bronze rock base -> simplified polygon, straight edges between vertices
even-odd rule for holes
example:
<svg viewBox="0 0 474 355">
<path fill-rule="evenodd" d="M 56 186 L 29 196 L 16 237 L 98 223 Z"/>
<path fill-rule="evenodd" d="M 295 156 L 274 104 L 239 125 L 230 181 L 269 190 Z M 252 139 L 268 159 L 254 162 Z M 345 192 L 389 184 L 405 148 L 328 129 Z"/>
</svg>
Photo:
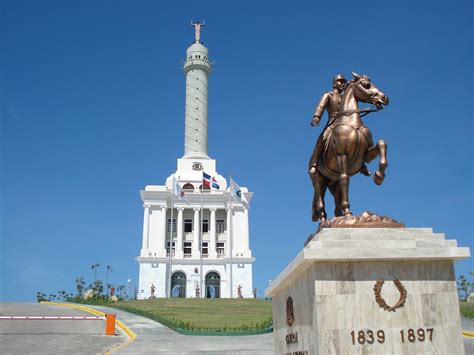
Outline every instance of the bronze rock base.
<svg viewBox="0 0 474 355">
<path fill-rule="evenodd" d="M 368 211 L 364 211 L 360 216 L 347 216 L 335 217 L 331 220 L 327 220 L 319 224 L 318 232 L 324 228 L 404 228 L 405 225 L 389 217 L 385 216 L 380 216 L 374 213 Z"/>
</svg>

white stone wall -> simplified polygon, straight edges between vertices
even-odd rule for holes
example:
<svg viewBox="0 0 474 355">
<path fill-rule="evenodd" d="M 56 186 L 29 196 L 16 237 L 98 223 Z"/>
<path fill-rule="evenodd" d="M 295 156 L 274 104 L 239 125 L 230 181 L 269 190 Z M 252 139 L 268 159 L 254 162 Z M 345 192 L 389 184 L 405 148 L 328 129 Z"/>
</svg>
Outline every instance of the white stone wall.
<svg viewBox="0 0 474 355">
<path fill-rule="evenodd" d="M 156 289 L 155 290 L 155 297 L 166 297 L 166 284 L 161 281 L 166 279 L 166 264 L 150 263 L 139 263 L 139 287 L 137 297 L 139 299 L 146 299 L 150 298 L 151 294 L 151 285 L 154 284 Z M 156 264 L 156 267 L 151 266 Z"/>
<path fill-rule="evenodd" d="M 310 354 L 464 354 L 457 290 L 452 260 L 426 261 L 421 261 L 357 262 L 332 262 L 316 263 L 293 280 L 284 291 L 273 296 L 273 308 L 275 353 L 280 354 L 306 350 Z M 407 291 L 407 298 L 404 306 L 393 312 L 384 310 L 376 303 L 373 288 L 378 279 L 386 280 L 382 290 L 382 295 L 388 304 L 394 305 L 401 295 L 391 281 L 396 278 L 400 279 Z M 351 332 L 358 334 L 361 330 L 367 335 L 368 330 L 373 332 L 375 340 L 372 345 L 366 342 L 361 344 L 356 340 L 353 344 Z M 290 328 L 286 323 L 286 301 L 289 296 L 293 297 L 294 323 Z M 407 339 L 409 329 L 424 329 L 425 340 L 421 342 L 417 333 L 413 342 Z M 298 343 L 286 344 L 286 335 L 298 332 Z M 376 335 L 379 330 L 384 331 L 384 343 L 379 342 Z M 433 329 L 432 341 L 429 340 L 427 329 Z M 402 329 L 405 335 L 404 342 L 400 339 Z"/>
<path fill-rule="evenodd" d="M 166 208 L 158 206 L 153 206 L 150 208 L 149 227 L 149 252 L 154 256 L 161 257 L 165 256 L 164 234 L 165 232 L 165 218 Z"/>
<path fill-rule="evenodd" d="M 161 298 L 169 296 L 169 262 L 162 263 L 156 263 L 157 267 L 152 267 L 153 263 L 140 263 L 140 274 L 138 299 L 147 299 L 151 297 L 150 288 L 153 283 L 156 288 L 154 297 Z M 193 264 L 184 264 L 179 262 L 179 260 L 173 260 L 172 268 L 173 272 L 183 272 L 186 276 L 186 298 L 195 298 L 196 294 L 195 287 L 200 284 L 200 273 L 201 267 L 199 261 Z M 244 298 L 252 298 L 252 264 L 247 263 L 245 264 L 233 264 L 233 283 L 233 296 L 237 298 L 237 286 L 242 284 L 242 293 Z M 229 268 L 230 264 L 203 264 L 203 272 L 202 285 L 205 286 L 205 277 L 210 272 L 216 272 L 221 276 L 220 291 L 220 298 L 229 298 L 230 290 L 229 292 L 230 281 Z M 197 273 L 194 271 L 197 267 Z"/>
<path fill-rule="evenodd" d="M 252 264 L 244 263 L 239 263 L 239 258 L 233 259 L 233 295 L 235 299 L 238 295 L 237 289 L 238 285 L 242 285 L 242 294 L 244 298 L 253 298 L 253 287 L 252 268 Z"/>
</svg>

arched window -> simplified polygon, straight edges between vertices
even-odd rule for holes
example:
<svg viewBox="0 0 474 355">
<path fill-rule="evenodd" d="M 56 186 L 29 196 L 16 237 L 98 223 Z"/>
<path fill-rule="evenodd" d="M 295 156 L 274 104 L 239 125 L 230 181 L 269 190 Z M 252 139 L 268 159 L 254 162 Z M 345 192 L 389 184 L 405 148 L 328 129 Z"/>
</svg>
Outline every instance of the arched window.
<svg viewBox="0 0 474 355">
<path fill-rule="evenodd" d="M 192 184 L 188 182 L 189 183 L 184 184 L 182 188 L 182 189 L 187 190 L 193 190 L 195 189 L 193 184 Z"/>
<path fill-rule="evenodd" d="M 204 190 L 210 190 L 210 187 L 206 185 L 204 186 Z M 201 184 L 199 187 L 200 191 L 201 190 L 203 189 L 203 185 Z"/>
<path fill-rule="evenodd" d="M 205 282 L 206 290 L 206 298 L 220 298 L 220 277 L 218 273 L 214 272 L 209 272 L 206 276 Z"/>
<path fill-rule="evenodd" d="M 176 272 L 172 274 L 171 285 L 171 297 L 176 298 L 186 298 L 186 275 L 182 272 Z"/>
</svg>

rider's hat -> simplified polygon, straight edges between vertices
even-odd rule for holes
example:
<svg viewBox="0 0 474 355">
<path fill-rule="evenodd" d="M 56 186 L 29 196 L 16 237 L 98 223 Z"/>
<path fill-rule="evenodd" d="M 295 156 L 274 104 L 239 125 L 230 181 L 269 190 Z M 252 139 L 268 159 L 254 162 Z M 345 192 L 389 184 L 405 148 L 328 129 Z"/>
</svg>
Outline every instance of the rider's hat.
<svg viewBox="0 0 474 355">
<path fill-rule="evenodd" d="M 334 76 L 333 81 L 333 83 L 340 80 L 344 82 L 348 82 L 347 81 L 342 74 L 337 74 L 339 75 Z"/>
</svg>

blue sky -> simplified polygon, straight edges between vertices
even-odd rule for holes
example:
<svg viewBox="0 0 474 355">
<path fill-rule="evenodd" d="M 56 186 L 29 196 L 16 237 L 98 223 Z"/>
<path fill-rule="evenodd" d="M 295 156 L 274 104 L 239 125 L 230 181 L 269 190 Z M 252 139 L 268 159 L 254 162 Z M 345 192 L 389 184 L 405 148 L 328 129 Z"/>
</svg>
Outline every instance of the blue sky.
<svg viewBox="0 0 474 355">
<path fill-rule="evenodd" d="M 209 86 L 209 154 L 216 160 L 219 173 L 227 177 L 230 172 L 239 184 L 255 192 L 250 214 L 251 247 L 257 259 L 254 265 L 254 285 L 263 291 L 302 247 L 308 235 L 317 229 L 310 219 L 312 187 L 306 172 L 307 162 L 320 129 L 308 125 L 315 105 L 323 91 L 330 89 L 332 76 L 340 72 L 349 77 L 352 70 L 368 76 L 392 101 L 386 109 L 365 119 L 375 138 L 388 141 L 389 167 L 384 185 L 378 187 L 370 179 L 357 175 L 351 182 L 351 204 L 355 214 L 368 210 L 395 218 L 410 227 L 430 227 L 472 249 L 473 229 L 473 39 L 472 6 L 469 1 L 403 2 L 364 1 L 353 5 L 348 2 L 248 2 L 72 1 L 3 1 L 1 14 L 2 52 L 0 61 L 1 137 L 1 224 L 0 275 L 1 301 L 33 301 L 37 292 L 74 291 L 74 279 L 80 275 L 93 282 L 92 264 L 99 262 L 98 276 L 105 279 L 105 265 L 112 265 L 111 282 L 124 285 L 129 277 L 136 286 L 139 267 L 134 259 L 141 247 L 143 210 L 138 191 L 148 184 L 163 184 L 184 151 L 184 76 L 180 63 L 193 39 L 190 19 L 206 19 L 202 37 L 215 63 Z M 457 274 L 468 274 L 474 266 L 471 259 L 456 264 Z"/>
</svg>

